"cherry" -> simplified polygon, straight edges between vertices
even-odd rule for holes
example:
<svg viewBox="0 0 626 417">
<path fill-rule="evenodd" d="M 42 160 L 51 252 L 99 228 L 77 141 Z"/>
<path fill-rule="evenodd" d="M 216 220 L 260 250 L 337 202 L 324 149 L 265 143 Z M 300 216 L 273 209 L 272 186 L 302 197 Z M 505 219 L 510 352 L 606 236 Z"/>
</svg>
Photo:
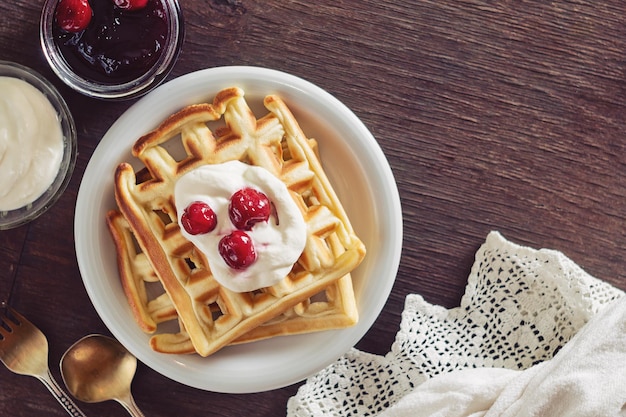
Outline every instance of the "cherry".
<svg viewBox="0 0 626 417">
<path fill-rule="evenodd" d="M 256 252 L 251 238 L 243 231 L 239 230 L 235 230 L 230 234 L 225 236 L 219 241 L 218 248 L 220 254 L 228 266 L 238 270 L 244 269 L 251 265 L 256 259 Z"/>
<path fill-rule="evenodd" d="M 241 230 L 251 230 L 254 224 L 268 220 L 271 212 L 271 206 L 268 197 L 262 192 L 252 188 L 246 187 L 235 192 L 231 197 L 229 205 L 229 217 L 234 226 Z"/>
<path fill-rule="evenodd" d="M 138 10 L 143 8 L 147 5 L 148 1 L 149 0 L 113 0 L 114 4 L 118 7 L 122 9 L 129 10 Z"/>
<path fill-rule="evenodd" d="M 204 234 L 214 230 L 217 224 L 217 218 L 215 213 L 208 204 L 200 201 L 196 201 L 190 204 L 185 209 L 181 217 L 181 223 L 185 230 L 191 235 Z"/>
<path fill-rule="evenodd" d="M 88 0 L 60 0 L 55 11 L 55 17 L 59 27 L 68 32 L 79 32 L 87 28 L 92 18 L 92 10 Z"/>
</svg>

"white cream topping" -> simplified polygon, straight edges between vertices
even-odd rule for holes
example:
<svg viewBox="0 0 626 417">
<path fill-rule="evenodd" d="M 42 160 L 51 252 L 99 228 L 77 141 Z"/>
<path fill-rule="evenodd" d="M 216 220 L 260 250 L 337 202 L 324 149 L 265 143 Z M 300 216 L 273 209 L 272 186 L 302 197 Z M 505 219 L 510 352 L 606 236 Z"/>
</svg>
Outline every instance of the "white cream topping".
<svg viewBox="0 0 626 417">
<path fill-rule="evenodd" d="M 185 208 L 194 201 L 201 201 L 207 203 L 215 213 L 217 218 L 217 227 L 208 234 L 191 235 L 181 227 L 182 234 L 195 245 L 206 256 L 215 279 L 223 286 L 235 292 L 247 292 L 273 285 L 284 279 L 300 256 L 306 243 L 306 224 L 299 209 L 289 193 L 285 184 L 264 168 L 250 165 L 237 161 L 232 161 L 220 164 L 202 166 L 182 176 L 175 185 L 175 199 L 179 222 Z M 238 270 L 229 267 L 219 254 L 218 243 L 222 237 L 229 234 L 236 229 L 230 220 L 228 212 L 229 201 L 233 193 L 245 187 L 254 188 L 266 194 L 275 209 L 268 222 L 256 223 L 251 230 L 246 232 L 251 238 L 257 255 L 256 261 L 246 269 Z"/>
<path fill-rule="evenodd" d="M 0 76 L 0 183 L 0 211 L 14 210 L 30 204 L 43 194 L 53 182 L 58 172 L 63 154 L 63 137 L 61 125 L 56 111 L 45 95 L 36 88 L 23 80 L 6 76 Z"/>
</svg>

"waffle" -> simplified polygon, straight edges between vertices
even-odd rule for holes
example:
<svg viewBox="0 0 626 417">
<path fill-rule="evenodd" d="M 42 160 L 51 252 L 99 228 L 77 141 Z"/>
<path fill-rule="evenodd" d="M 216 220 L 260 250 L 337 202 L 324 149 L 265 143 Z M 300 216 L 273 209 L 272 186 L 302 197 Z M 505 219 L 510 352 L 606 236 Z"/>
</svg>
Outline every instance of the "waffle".
<svg viewBox="0 0 626 417">
<path fill-rule="evenodd" d="M 243 90 L 234 87 L 220 91 L 212 102 L 187 106 L 167 119 L 153 131 L 138 139 L 132 149 L 132 154 L 144 165 L 136 170 L 126 161 L 117 166 L 114 179 L 117 208 L 108 212 L 107 223 L 116 247 L 118 267 L 123 288 L 136 321 L 144 332 L 151 334 L 150 345 L 155 351 L 167 353 L 196 353 L 207 356 L 230 344 L 244 343 L 271 337 L 347 327 L 357 322 L 358 315 L 350 273 L 365 257 L 365 247 L 357 236 L 320 163 L 315 140 L 306 137 L 284 102 L 278 96 L 268 95 L 263 102 L 268 113 L 257 119 L 245 100 Z M 217 164 L 233 160 L 264 167 L 286 184 L 291 196 L 299 207 L 307 226 L 307 240 L 302 254 L 287 276 L 278 284 L 251 292 L 237 293 L 224 288 L 212 276 L 210 266 L 201 252 L 183 236 L 178 225 L 173 195 L 176 181 L 184 174 L 204 164 Z"/>
</svg>

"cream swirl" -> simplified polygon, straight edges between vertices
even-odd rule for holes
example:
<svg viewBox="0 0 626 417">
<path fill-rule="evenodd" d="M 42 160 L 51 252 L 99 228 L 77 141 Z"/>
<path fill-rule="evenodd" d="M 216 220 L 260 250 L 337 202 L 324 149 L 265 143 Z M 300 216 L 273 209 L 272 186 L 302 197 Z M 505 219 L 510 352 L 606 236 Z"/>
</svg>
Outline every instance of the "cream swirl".
<svg viewBox="0 0 626 417">
<path fill-rule="evenodd" d="M 251 291 L 276 284 L 284 279 L 300 256 L 306 243 L 306 224 L 300 211 L 285 184 L 264 168 L 250 165 L 237 161 L 232 161 L 220 164 L 205 165 L 195 169 L 184 175 L 176 182 L 174 195 L 179 223 L 185 208 L 195 201 L 207 203 L 215 213 L 217 218 L 217 225 L 213 231 L 205 234 L 191 235 L 181 226 L 182 235 L 193 243 L 205 256 L 216 280 L 223 286 L 235 292 Z M 266 194 L 275 209 L 267 222 L 257 223 L 251 230 L 246 232 L 252 240 L 257 256 L 256 261 L 245 269 L 234 269 L 228 266 L 219 253 L 218 244 L 221 238 L 236 230 L 229 217 L 228 208 L 231 196 L 237 191 L 246 187 L 254 188 Z"/>
</svg>

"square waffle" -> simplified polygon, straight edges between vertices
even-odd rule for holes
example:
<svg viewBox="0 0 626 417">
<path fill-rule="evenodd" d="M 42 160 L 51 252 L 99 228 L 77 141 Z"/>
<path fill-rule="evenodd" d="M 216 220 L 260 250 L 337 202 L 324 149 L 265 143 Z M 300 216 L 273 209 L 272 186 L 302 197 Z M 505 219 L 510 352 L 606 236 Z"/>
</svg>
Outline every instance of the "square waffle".
<svg viewBox="0 0 626 417">
<path fill-rule="evenodd" d="M 125 161 L 115 171 L 115 197 L 118 208 L 107 213 L 107 223 L 115 244 L 122 285 L 135 319 L 142 330 L 153 335 L 149 342 L 155 351 L 169 353 L 196 353 L 205 357 L 230 344 L 243 343 L 271 337 L 346 327 L 356 323 L 358 315 L 350 274 L 365 257 L 365 247 L 356 234 L 319 161 L 315 140 L 306 137 L 285 103 L 278 96 L 268 95 L 263 102 L 269 112 L 258 119 L 245 101 L 243 90 L 234 87 L 220 91 L 212 102 L 187 106 L 168 118 L 153 131 L 138 139 L 131 152 L 144 166 L 136 171 Z M 237 293 L 224 288 L 212 276 L 210 266 L 201 252 L 182 235 L 178 224 L 173 194 L 176 181 L 184 174 L 202 165 L 223 163 L 232 160 L 263 167 L 283 181 L 300 210 L 307 226 L 307 240 L 302 254 L 287 276 L 278 284 L 250 292 Z M 177 157 L 171 152 L 175 141 L 181 142 L 184 156 Z"/>
</svg>

